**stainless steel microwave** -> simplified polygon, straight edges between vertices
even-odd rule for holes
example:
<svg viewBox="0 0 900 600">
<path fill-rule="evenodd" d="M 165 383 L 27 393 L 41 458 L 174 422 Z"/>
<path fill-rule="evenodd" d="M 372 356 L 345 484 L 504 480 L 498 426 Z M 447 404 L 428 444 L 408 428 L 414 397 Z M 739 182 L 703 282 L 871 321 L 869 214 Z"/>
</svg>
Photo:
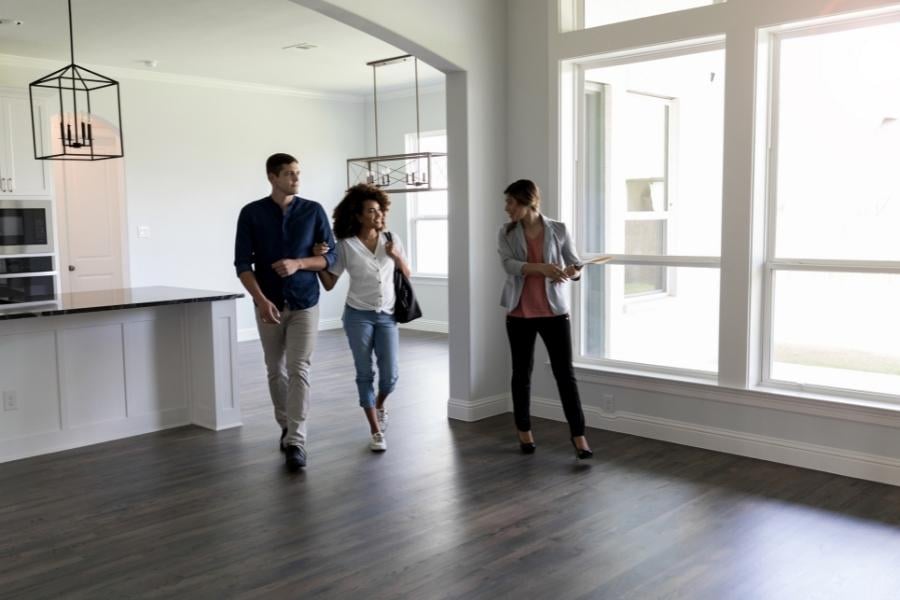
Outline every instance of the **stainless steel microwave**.
<svg viewBox="0 0 900 600">
<path fill-rule="evenodd" d="M 0 200 L 0 254 L 11 255 L 52 253 L 54 249 L 52 215 L 52 203 L 47 200 L 5 200 Z"/>
</svg>

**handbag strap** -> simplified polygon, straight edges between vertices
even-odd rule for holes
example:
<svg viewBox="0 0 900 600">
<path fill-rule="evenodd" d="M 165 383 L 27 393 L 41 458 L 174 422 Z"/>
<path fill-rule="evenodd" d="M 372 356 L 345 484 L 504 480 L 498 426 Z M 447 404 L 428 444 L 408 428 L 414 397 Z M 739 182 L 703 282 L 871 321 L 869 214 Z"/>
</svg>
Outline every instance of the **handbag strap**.
<svg viewBox="0 0 900 600">
<path fill-rule="evenodd" d="M 390 231 L 385 231 L 384 234 L 388 242 L 391 243 L 392 241 L 392 235 Z M 395 272 L 399 270 L 396 264 L 395 265 Z"/>
</svg>

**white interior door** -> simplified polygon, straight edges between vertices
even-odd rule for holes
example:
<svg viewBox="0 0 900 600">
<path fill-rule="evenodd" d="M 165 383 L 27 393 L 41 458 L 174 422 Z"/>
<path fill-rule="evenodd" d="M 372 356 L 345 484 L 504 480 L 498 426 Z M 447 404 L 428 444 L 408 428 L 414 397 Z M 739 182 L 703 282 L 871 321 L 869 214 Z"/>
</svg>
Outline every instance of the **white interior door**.
<svg viewBox="0 0 900 600">
<path fill-rule="evenodd" d="M 58 199 L 61 286 L 63 292 L 78 292 L 127 287 L 126 257 L 124 239 L 124 169 L 122 159 L 99 161 L 55 161 L 54 175 Z M 93 128 L 95 143 L 99 152 L 104 152 L 102 146 L 116 143 L 116 132 L 110 127 L 95 122 Z"/>
</svg>

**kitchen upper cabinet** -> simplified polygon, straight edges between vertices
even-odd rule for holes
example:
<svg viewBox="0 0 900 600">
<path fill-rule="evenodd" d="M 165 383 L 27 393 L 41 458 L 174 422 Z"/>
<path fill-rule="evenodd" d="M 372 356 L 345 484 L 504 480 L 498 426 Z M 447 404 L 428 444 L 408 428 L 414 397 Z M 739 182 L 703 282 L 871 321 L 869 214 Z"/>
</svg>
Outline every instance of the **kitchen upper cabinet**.
<svg viewBox="0 0 900 600">
<path fill-rule="evenodd" d="M 0 198 L 33 197 L 42 197 L 49 198 L 51 194 L 51 169 L 47 161 L 35 160 L 32 133 L 30 108 L 28 97 L 2 93 L 0 97 Z M 37 100 L 35 120 L 36 128 L 35 133 L 38 143 L 44 146 L 49 143 L 48 129 L 49 125 L 48 104 L 43 100 Z"/>
</svg>

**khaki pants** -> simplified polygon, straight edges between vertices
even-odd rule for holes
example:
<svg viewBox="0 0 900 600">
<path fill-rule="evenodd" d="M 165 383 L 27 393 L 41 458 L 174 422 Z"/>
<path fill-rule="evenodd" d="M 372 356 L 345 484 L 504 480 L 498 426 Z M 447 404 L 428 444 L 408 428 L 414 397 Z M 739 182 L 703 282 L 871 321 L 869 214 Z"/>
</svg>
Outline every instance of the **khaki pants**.
<svg viewBox="0 0 900 600">
<path fill-rule="evenodd" d="M 269 388 L 276 420 L 283 429 L 287 429 L 285 444 L 305 447 L 307 436 L 307 418 L 310 401 L 310 360 L 317 337 L 319 314 L 318 305 L 304 310 L 292 310 L 285 308 L 281 313 L 281 323 L 262 323 L 257 308 L 256 315 L 257 325 L 264 353 Z"/>
</svg>

